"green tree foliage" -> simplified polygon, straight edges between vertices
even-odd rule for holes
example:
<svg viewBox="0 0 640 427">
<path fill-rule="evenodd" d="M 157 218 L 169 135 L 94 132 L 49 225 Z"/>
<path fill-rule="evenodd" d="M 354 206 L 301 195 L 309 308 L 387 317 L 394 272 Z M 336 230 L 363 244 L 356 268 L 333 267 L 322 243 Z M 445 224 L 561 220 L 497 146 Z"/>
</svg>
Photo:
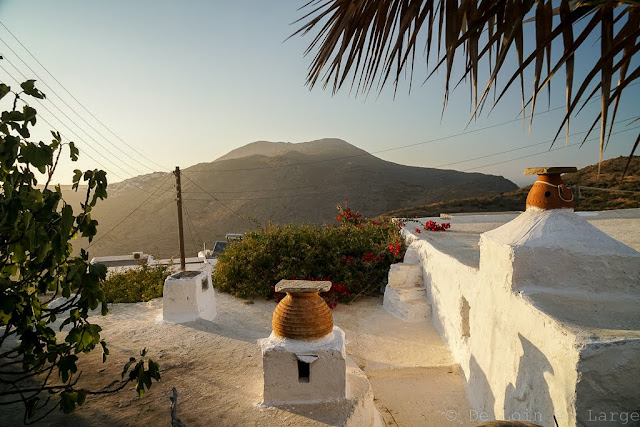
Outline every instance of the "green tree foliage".
<svg viewBox="0 0 640 427">
<path fill-rule="evenodd" d="M 72 142 L 63 143 L 60 134 L 52 131 L 53 139 L 50 144 L 29 142 L 30 130 L 37 122 L 36 110 L 23 100 L 31 98 L 44 99 L 45 95 L 36 88 L 32 79 L 21 84 L 21 90 L 14 92 L 8 85 L 0 84 L 0 100 L 13 95 L 12 109 L 0 114 L 0 295 L 0 405 L 24 404 L 24 423 L 40 420 L 58 407 L 68 414 L 84 403 L 88 395 L 115 392 L 134 381 L 140 397 L 151 384 L 151 380 L 160 378 L 158 365 L 150 359 L 146 360 L 146 349 L 141 352 L 142 359 L 130 358 L 122 374 L 122 380 L 102 390 L 93 391 L 79 388 L 78 355 L 99 348 L 102 352 L 104 361 L 109 353 L 106 342 L 100 337 L 101 327 L 88 321 L 91 311 L 99 308 L 104 316 L 108 310 L 101 284 L 107 274 L 104 266 L 90 264 L 85 249 L 77 256 L 72 256 L 71 238 L 83 237 L 91 241 L 97 232 L 97 221 L 91 218 L 91 211 L 98 201 L 107 198 L 107 174 L 100 170 L 75 171 L 72 188 L 78 191 L 82 181 L 86 194 L 78 213 L 63 200 L 60 186 L 49 187 L 63 148 L 68 147 L 72 161 L 78 160 L 79 151 Z M 45 176 L 47 183 L 39 187 L 35 171 Z"/>
<path fill-rule="evenodd" d="M 214 271 L 214 281 L 217 289 L 242 298 L 274 297 L 274 287 L 280 279 L 317 279 L 330 280 L 334 283 L 333 291 L 324 296 L 330 304 L 337 301 L 347 302 L 360 295 L 379 293 L 381 286 L 385 282 L 389 266 L 403 257 L 405 248 L 398 232 L 398 225 L 388 220 L 377 221 L 362 219 L 359 214 L 339 207 L 338 217 L 339 225 L 299 225 L 269 226 L 264 229 L 248 233 L 242 240 L 231 244 L 218 257 L 218 262 Z"/>
</svg>

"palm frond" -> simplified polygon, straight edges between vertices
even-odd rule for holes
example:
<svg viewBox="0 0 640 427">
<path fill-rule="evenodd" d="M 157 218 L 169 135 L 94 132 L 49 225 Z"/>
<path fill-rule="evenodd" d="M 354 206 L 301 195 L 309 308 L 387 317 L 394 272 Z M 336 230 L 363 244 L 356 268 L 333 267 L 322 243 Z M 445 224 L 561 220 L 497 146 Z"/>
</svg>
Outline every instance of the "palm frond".
<svg viewBox="0 0 640 427">
<path fill-rule="evenodd" d="M 455 87 L 463 81 L 468 82 L 472 107 L 471 121 L 481 113 L 493 88 L 495 106 L 518 78 L 523 110 L 530 106 L 529 132 L 541 91 L 546 87 L 550 103 L 552 78 L 564 67 L 566 113 L 560 124 L 556 139 L 564 126 L 568 142 L 570 118 L 581 110 L 585 103 L 599 94 L 601 106 L 595 122 L 600 122 L 600 161 L 609 141 L 624 88 L 640 77 L 634 72 L 629 73 L 630 64 L 640 48 L 640 0 L 555 0 L 557 6 L 553 7 L 552 0 L 312 0 L 301 8 L 309 11 L 298 22 L 302 25 L 292 36 L 316 32 L 304 55 L 314 53 L 305 83 L 311 88 L 319 84 L 336 92 L 350 80 L 350 89 L 355 95 L 368 93 L 374 88 L 380 90 L 392 81 L 396 91 L 404 73 L 408 75 L 410 91 L 415 70 L 417 49 L 421 34 L 425 35 L 424 55 L 427 68 L 432 50 L 437 51 L 438 61 L 427 73 L 427 80 L 441 67 L 445 67 L 443 111 L 448 102 L 456 59 L 464 57 L 464 70 Z M 599 40 L 601 57 L 580 81 L 575 81 L 575 56 L 586 42 L 595 37 Z M 517 66 L 501 89 L 496 88 L 498 76 L 506 72 L 503 67 L 515 49 Z M 529 67 L 533 68 L 532 92 L 530 97 L 525 97 L 525 72 Z M 488 64 L 489 77 L 479 92 L 478 71 L 484 62 Z M 533 23 L 526 31 L 535 32 L 535 46 L 524 49 L 525 26 Z M 561 46 L 562 54 L 554 62 L 551 50 Z M 611 86 L 617 73 L 617 85 Z M 586 24 L 577 25 L 586 18 Z"/>
</svg>

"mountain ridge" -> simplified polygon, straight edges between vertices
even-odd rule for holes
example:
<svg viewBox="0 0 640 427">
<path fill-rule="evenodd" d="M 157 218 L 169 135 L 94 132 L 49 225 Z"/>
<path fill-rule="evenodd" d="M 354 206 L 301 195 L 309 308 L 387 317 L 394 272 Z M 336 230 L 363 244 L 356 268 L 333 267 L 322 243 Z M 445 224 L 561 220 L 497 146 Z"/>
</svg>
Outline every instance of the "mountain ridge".
<svg viewBox="0 0 640 427">
<path fill-rule="evenodd" d="M 186 242 L 189 256 L 195 255 L 204 242 L 210 245 L 230 232 L 243 232 L 253 228 L 253 222 L 285 224 L 290 222 L 305 223 L 335 223 L 335 205 L 347 203 L 367 216 L 376 216 L 392 209 L 422 202 L 434 202 L 478 195 L 488 195 L 517 189 L 516 185 L 503 177 L 481 174 L 401 165 L 381 159 L 342 140 L 326 138 L 304 143 L 269 143 L 258 141 L 231 151 L 211 162 L 181 168 Z M 141 250 L 163 257 L 175 255 L 177 248 L 177 215 L 173 177 L 168 172 L 143 175 L 108 186 L 109 197 L 94 209 L 93 216 L 99 221 L 98 234 L 90 249 L 91 255 L 110 255 Z M 77 243 L 87 248 L 87 241 Z"/>
</svg>

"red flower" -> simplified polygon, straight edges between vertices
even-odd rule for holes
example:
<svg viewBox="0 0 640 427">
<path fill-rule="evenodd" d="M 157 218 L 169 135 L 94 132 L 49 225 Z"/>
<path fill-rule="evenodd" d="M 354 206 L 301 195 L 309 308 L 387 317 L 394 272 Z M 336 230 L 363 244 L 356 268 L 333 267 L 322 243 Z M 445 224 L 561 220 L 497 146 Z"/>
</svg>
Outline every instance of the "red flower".
<svg viewBox="0 0 640 427">
<path fill-rule="evenodd" d="M 417 233 L 421 233 L 421 230 L 418 228 L 416 228 L 415 231 Z"/>
<path fill-rule="evenodd" d="M 364 255 L 363 254 L 362 259 L 366 262 L 370 262 L 374 260 L 375 258 L 375 257 L 373 253 L 368 253 Z"/>
</svg>

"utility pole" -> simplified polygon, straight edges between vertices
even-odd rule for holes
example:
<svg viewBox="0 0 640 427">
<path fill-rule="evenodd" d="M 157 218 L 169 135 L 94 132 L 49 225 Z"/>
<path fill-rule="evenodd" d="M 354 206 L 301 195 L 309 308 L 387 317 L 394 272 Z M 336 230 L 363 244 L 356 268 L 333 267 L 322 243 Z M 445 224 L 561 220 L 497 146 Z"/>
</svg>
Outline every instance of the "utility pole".
<svg viewBox="0 0 640 427">
<path fill-rule="evenodd" d="M 181 269 L 183 272 L 185 269 L 185 262 L 184 239 L 183 229 L 182 206 L 181 179 L 180 173 L 180 169 L 177 165 L 174 173 L 176 180 L 177 202 L 178 216 L 179 238 L 180 257 Z"/>
</svg>

